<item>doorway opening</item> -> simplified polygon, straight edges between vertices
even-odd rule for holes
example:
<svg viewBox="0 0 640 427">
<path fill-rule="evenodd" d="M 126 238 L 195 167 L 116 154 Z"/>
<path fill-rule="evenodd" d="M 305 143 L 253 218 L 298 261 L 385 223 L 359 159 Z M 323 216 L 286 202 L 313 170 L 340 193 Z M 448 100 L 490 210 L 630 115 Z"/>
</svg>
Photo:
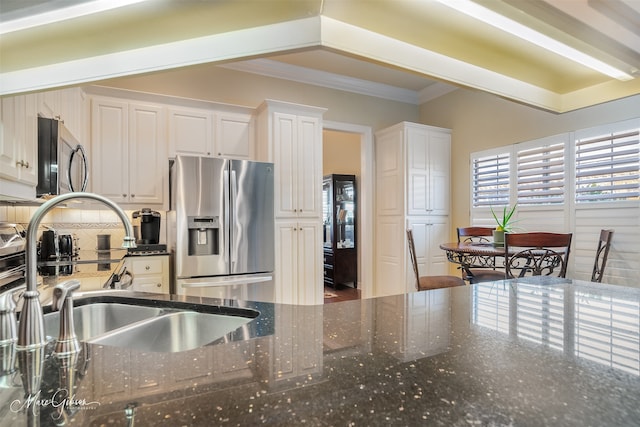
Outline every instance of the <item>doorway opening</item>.
<svg viewBox="0 0 640 427">
<path fill-rule="evenodd" d="M 371 297 L 373 288 L 372 278 L 373 242 L 373 187 L 372 183 L 373 161 L 373 145 L 372 132 L 369 127 L 336 122 L 325 121 L 323 132 L 323 175 L 354 175 L 356 179 L 356 191 L 357 197 L 356 224 L 357 278 L 354 283 L 336 283 L 331 286 L 324 285 L 325 298 L 324 303 Z M 339 249 L 334 256 L 339 257 Z M 322 215 L 329 215 L 328 211 Z"/>
</svg>

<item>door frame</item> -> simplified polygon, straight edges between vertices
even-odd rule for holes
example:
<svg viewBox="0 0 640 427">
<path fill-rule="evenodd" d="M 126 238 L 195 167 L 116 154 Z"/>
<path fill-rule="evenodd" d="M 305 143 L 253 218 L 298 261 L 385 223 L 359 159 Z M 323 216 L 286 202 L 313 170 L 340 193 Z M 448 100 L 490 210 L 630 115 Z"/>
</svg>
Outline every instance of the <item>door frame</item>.
<svg viewBox="0 0 640 427">
<path fill-rule="evenodd" d="M 360 180 L 360 187 L 358 196 L 360 215 L 359 225 L 357 230 L 358 262 L 359 266 L 358 287 L 361 291 L 361 298 L 372 298 L 375 287 L 373 270 L 374 260 L 374 208 L 375 204 L 374 171 L 374 153 L 373 132 L 371 127 L 362 125 L 333 121 L 323 120 L 323 129 L 360 135 L 360 157 L 361 161 Z"/>
</svg>

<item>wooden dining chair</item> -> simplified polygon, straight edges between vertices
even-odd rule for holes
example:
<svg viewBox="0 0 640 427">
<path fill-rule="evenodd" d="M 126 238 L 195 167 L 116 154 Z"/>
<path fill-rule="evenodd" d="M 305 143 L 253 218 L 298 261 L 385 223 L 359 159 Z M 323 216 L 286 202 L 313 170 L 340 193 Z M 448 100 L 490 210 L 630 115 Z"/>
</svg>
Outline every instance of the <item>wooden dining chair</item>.
<svg viewBox="0 0 640 427">
<path fill-rule="evenodd" d="M 601 230 L 592 272 L 591 281 L 594 282 L 601 283 L 608 257 L 610 247 L 614 230 L 606 230 Z"/>
<path fill-rule="evenodd" d="M 489 260 L 494 264 L 489 268 L 471 268 L 462 266 L 462 278 L 471 284 L 505 279 L 505 273 L 504 269 L 496 269 L 496 259 L 494 257 Z M 472 226 L 468 227 L 457 227 L 458 243 L 491 243 L 495 228 L 487 227 Z"/>
<path fill-rule="evenodd" d="M 426 276 L 420 276 L 418 268 L 415 246 L 412 229 L 407 229 L 407 238 L 412 265 L 416 280 L 416 288 L 418 291 L 425 290 L 451 287 L 458 286 L 464 286 L 465 282 L 460 277 L 448 275 Z"/>
<path fill-rule="evenodd" d="M 549 276 L 565 277 L 569 258 L 572 233 L 528 232 L 530 233 L 505 233 L 505 247 L 506 259 L 505 266 L 507 278 L 544 275 Z"/>
<path fill-rule="evenodd" d="M 487 227 L 472 226 L 468 227 L 458 227 L 457 230 L 458 243 L 473 243 L 477 242 L 482 243 L 488 243 L 492 241 L 493 232 L 496 228 Z"/>
</svg>

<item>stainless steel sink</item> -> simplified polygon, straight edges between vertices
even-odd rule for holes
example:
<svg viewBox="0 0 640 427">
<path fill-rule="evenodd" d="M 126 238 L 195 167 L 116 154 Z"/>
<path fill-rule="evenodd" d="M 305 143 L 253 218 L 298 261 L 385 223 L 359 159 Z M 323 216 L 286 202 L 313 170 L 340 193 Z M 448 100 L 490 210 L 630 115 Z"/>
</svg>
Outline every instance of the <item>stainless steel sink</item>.
<svg viewBox="0 0 640 427">
<path fill-rule="evenodd" d="M 78 340 L 96 344 L 127 348 L 151 352 L 179 352 L 197 348 L 206 345 L 226 336 L 232 339 L 242 334 L 245 329 L 237 330 L 258 316 L 260 312 L 249 308 L 203 305 L 172 301 L 158 301 L 128 297 L 120 298 L 111 295 L 104 297 L 74 300 L 74 324 Z M 59 330 L 59 312 L 45 313 L 45 332 L 48 337 L 56 340 Z"/>
<path fill-rule="evenodd" d="M 251 318 L 184 311 L 167 314 L 131 325 L 111 332 L 99 337 L 89 340 L 90 343 L 130 348 L 150 352 L 178 352 L 198 348 L 217 340 L 234 331 L 252 320 Z"/>
<path fill-rule="evenodd" d="M 161 315 L 164 311 L 162 308 L 114 303 L 95 303 L 93 304 L 74 307 L 74 317 L 75 331 L 79 340 L 84 341 L 122 327 L 147 319 Z M 57 338 L 59 331 L 59 312 L 53 312 L 45 315 L 45 335 L 52 338 Z"/>
</svg>

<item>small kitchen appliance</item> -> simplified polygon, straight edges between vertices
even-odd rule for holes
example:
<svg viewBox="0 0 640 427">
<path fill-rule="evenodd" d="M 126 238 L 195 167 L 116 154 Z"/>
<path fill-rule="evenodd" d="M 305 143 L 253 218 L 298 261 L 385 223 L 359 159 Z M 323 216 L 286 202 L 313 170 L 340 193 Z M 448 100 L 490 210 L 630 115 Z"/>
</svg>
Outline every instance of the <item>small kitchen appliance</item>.
<svg viewBox="0 0 640 427">
<path fill-rule="evenodd" d="M 20 280 L 24 280 L 25 274 L 25 251 L 26 247 L 25 230 L 18 224 L 0 222 L 0 287 L 11 284 Z"/>
<path fill-rule="evenodd" d="M 59 234 L 54 228 L 49 228 L 43 232 L 38 244 L 38 272 L 43 276 L 71 275 L 73 272 L 73 261 L 78 258 L 78 250 L 75 238 L 69 234 Z"/>
<path fill-rule="evenodd" d="M 137 244 L 154 245 L 159 243 L 161 219 L 160 213 L 144 207 L 143 209 L 133 212 L 132 216 L 135 236 Z"/>
<path fill-rule="evenodd" d="M 64 125 L 62 121 L 58 120 L 38 117 L 38 163 L 37 168 L 38 181 L 36 189 L 37 197 L 49 197 L 70 192 L 78 192 L 85 191 L 88 183 L 88 161 L 83 147 Z"/>
</svg>

